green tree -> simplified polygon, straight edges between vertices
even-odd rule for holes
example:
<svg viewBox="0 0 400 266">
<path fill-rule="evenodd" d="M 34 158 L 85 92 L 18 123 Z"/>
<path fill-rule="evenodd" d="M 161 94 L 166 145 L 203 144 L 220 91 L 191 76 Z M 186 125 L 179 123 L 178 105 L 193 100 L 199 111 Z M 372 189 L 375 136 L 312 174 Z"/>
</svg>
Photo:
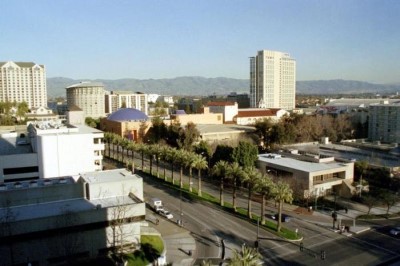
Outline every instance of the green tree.
<svg viewBox="0 0 400 266">
<path fill-rule="evenodd" d="M 190 151 L 193 149 L 193 145 L 198 139 L 200 135 L 200 133 L 193 122 L 189 122 L 184 128 L 180 128 L 178 132 L 179 137 L 177 142 L 178 146 L 179 147 L 184 149 Z"/>
<path fill-rule="evenodd" d="M 234 211 L 235 212 L 237 211 L 236 200 L 237 195 L 236 194 L 237 187 L 238 183 L 243 177 L 245 173 L 244 172 L 243 168 L 236 162 L 234 162 L 230 164 L 228 169 L 227 170 L 227 178 L 228 178 L 233 181 L 232 182 L 233 189 L 232 196 L 232 203 Z"/>
<path fill-rule="evenodd" d="M 252 200 L 251 200 L 254 189 L 256 189 L 260 179 L 262 175 L 261 174 L 257 168 L 254 167 L 244 168 L 244 173 L 245 173 L 242 178 L 242 181 L 247 184 L 248 194 L 248 216 L 251 220 L 252 216 L 252 211 L 251 213 L 252 208 L 251 204 Z"/>
<path fill-rule="evenodd" d="M 219 190 L 220 198 L 220 206 L 224 206 L 224 200 L 223 196 L 224 186 L 224 181 L 229 167 L 229 163 L 225 161 L 219 161 L 213 166 L 212 170 L 212 174 L 220 179 L 220 186 Z"/>
<path fill-rule="evenodd" d="M 192 192 L 192 186 L 193 168 L 195 167 L 196 157 L 196 153 L 190 152 L 189 151 L 186 162 L 186 167 L 190 168 L 189 169 L 189 191 Z"/>
<path fill-rule="evenodd" d="M 274 197 L 276 202 L 278 202 L 278 215 L 277 220 L 278 222 L 277 231 L 280 232 L 282 225 L 281 216 L 282 218 L 282 211 L 283 203 L 286 202 L 291 203 L 293 199 L 292 195 L 293 191 L 292 190 L 288 184 L 282 181 L 277 181 L 279 182 L 275 183 L 274 190 Z"/>
<path fill-rule="evenodd" d="M 231 163 L 234 161 L 232 157 L 232 155 L 234 148 L 230 146 L 226 145 L 218 145 L 211 159 L 211 166 L 215 165 L 218 161 L 225 161 L 229 163 Z"/>
<path fill-rule="evenodd" d="M 242 249 L 239 253 L 236 249 L 233 253 L 233 258 L 230 258 L 228 264 L 230 266 L 257 266 L 262 265 L 261 256 L 261 255 L 257 250 L 256 248 L 252 248 L 245 246 L 247 245 L 242 245 Z"/>
<path fill-rule="evenodd" d="M 200 155 L 196 155 L 194 161 L 193 165 L 198 171 L 198 196 L 202 197 L 202 189 L 201 170 L 207 169 L 208 168 L 208 164 L 205 158 L 206 157 L 204 157 Z"/>
<path fill-rule="evenodd" d="M 149 141 L 152 143 L 160 143 L 161 141 L 165 141 L 165 139 L 164 139 L 167 134 L 167 127 L 162 119 L 158 116 L 152 118 L 152 125 L 147 133 Z"/>
<path fill-rule="evenodd" d="M 256 146 L 255 145 L 245 141 L 240 141 L 238 145 L 233 151 L 232 157 L 234 161 L 240 163 L 238 164 L 244 168 L 250 168 L 254 166 L 258 158 L 258 150 Z"/>
<path fill-rule="evenodd" d="M 255 129 L 256 127 L 255 133 L 258 137 L 260 141 L 259 145 L 261 146 L 262 150 L 266 150 L 270 148 L 271 140 L 271 131 L 273 123 L 270 118 L 266 118 L 261 120 L 257 120 L 255 124 Z"/>
<path fill-rule="evenodd" d="M 261 209 L 261 224 L 265 224 L 265 210 L 266 200 L 269 199 L 273 196 L 274 188 L 274 184 L 271 177 L 269 175 L 265 174 L 261 176 L 261 177 L 258 181 L 257 190 L 259 191 L 262 196 Z"/>
<path fill-rule="evenodd" d="M 23 120 L 27 119 L 26 118 L 26 113 L 30 112 L 29 111 L 29 108 L 27 103 L 24 101 L 20 103 L 19 103 L 17 107 L 17 111 L 16 114 L 18 118 L 19 121 L 21 121 L 23 117 L 24 118 Z"/>
</svg>

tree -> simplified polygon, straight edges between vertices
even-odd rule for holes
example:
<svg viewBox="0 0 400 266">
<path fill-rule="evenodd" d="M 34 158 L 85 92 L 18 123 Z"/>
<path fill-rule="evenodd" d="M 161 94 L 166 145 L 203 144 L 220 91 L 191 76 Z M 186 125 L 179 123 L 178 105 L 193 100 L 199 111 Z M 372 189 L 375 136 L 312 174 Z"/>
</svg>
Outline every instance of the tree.
<svg viewBox="0 0 400 266">
<path fill-rule="evenodd" d="M 29 112 L 29 108 L 27 103 L 24 101 L 20 103 L 19 103 L 17 107 L 17 111 L 16 114 L 18 118 L 18 121 L 21 121 L 23 117 L 25 121 L 26 116 L 26 112 L 27 113 Z"/>
<path fill-rule="evenodd" d="M 179 135 L 177 143 L 179 147 L 189 151 L 191 151 L 193 147 L 192 147 L 194 142 L 195 143 L 198 139 L 200 135 L 200 133 L 193 122 L 189 122 L 184 128 L 180 128 L 179 132 L 178 130 L 178 135 Z"/>
<path fill-rule="evenodd" d="M 261 177 L 261 174 L 257 168 L 253 167 L 248 167 L 250 168 L 245 168 L 244 173 L 245 171 L 245 173 L 242 178 L 242 181 L 246 183 L 248 191 L 248 216 L 251 220 L 252 217 L 251 210 L 251 201 L 252 195 L 254 190 L 257 186 Z"/>
<path fill-rule="evenodd" d="M 262 195 L 261 210 L 261 224 L 265 224 L 265 210 L 266 200 L 272 197 L 273 196 L 274 184 L 271 177 L 269 175 L 263 174 L 259 180 L 258 179 L 257 189 L 260 193 Z"/>
<path fill-rule="evenodd" d="M 196 168 L 198 171 L 198 196 L 202 197 L 202 193 L 201 186 L 202 186 L 201 181 L 201 170 L 206 169 L 208 168 L 208 164 L 205 158 L 201 155 L 196 155 L 193 164 L 195 169 Z"/>
<path fill-rule="evenodd" d="M 192 171 L 195 166 L 194 164 L 196 161 L 196 153 L 189 152 L 188 155 L 186 162 L 186 167 L 190 168 L 189 169 L 189 191 L 192 192 L 192 172 L 194 171 Z"/>
<path fill-rule="evenodd" d="M 179 132 L 181 127 L 179 122 L 177 121 L 175 121 L 169 125 L 168 128 L 167 133 L 167 137 L 166 139 L 168 144 L 172 147 L 173 147 L 177 148 L 178 146 Z"/>
<path fill-rule="evenodd" d="M 262 150 L 266 150 L 270 148 L 271 141 L 270 143 L 271 130 L 273 123 L 270 118 L 264 118 L 266 119 L 258 120 L 256 121 L 255 126 L 256 130 L 255 131 L 256 134 L 260 140 L 259 146 L 260 145 Z"/>
<path fill-rule="evenodd" d="M 367 161 L 359 161 L 355 163 L 355 168 L 356 170 L 359 174 L 359 178 L 360 192 L 359 196 L 361 197 L 362 196 L 363 184 L 363 176 L 367 169 L 368 169 L 369 165 Z"/>
<path fill-rule="evenodd" d="M 139 126 L 138 135 L 138 142 L 140 143 L 145 141 L 146 132 L 147 132 L 148 125 L 146 121 L 141 121 Z"/>
<path fill-rule="evenodd" d="M 168 151 L 167 160 L 170 162 L 171 166 L 171 173 L 172 183 L 174 186 L 175 181 L 174 176 L 174 164 L 177 160 L 177 154 L 178 150 L 175 148 L 170 148 Z"/>
<path fill-rule="evenodd" d="M 372 208 L 373 207 L 379 204 L 380 202 L 380 200 L 376 198 L 371 195 L 368 194 L 366 195 L 362 198 L 362 203 L 364 204 L 368 207 L 368 211 L 367 215 L 369 215 Z"/>
<path fill-rule="evenodd" d="M 224 181 L 229 167 L 229 163 L 225 161 L 219 161 L 213 166 L 212 170 L 212 174 L 220 178 L 220 189 L 219 187 L 220 193 L 220 206 L 224 206 L 224 200 L 223 196 L 224 186 Z"/>
<path fill-rule="evenodd" d="M 386 205 L 387 209 L 386 211 L 386 215 L 390 214 L 389 213 L 390 208 L 395 205 L 398 201 L 399 200 L 398 196 L 388 191 L 384 191 L 381 195 L 382 202 Z"/>
<path fill-rule="evenodd" d="M 233 149 L 232 157 L 234 161 L 240 163 L 238 164 L 244 168 L 250 168 L 254 166 L 258 158 L 258 151 L 257 147 L 253 144 L 244 141 L 240 141 L 237 147 Z"/>
<path fill-rule="evenodd" d="M 277 181 L 279 182 L 275 183 L 274 190 L 274 197 L 276 202 L 278 202 L 278 216 L 277 220 L 278 220 L 277 232 L 280 232 L 281 228 L 282 221 L 281 220 L 283 203 L 286 202 L 291 203 L 293 199 L 292 196 L 293 193 L 292 190 L 288 184 L 282 181 Z"/>
<path fill-rule="evenodd" d="M 152 118 L 152 125 L 147 133 L 149 141 L 152 143 L 160 143 L 161 141 L 165 142 L 164 138 L 167 136 L 167 127 L 164 122 L 159 116 L 156 116 Z"/>
<path fill-rule="evenodd" d="M 170 147 L 165 145 L 163 146 L 161 146 L 161 150 L 160 157 L 163 161 L 164 167 L 163 176 L 165 181 L 167 180 L 166 173 L 167 164 L 169 157 L 169 153 Z"/>
<path fill-rule="evenodd" d="M 241 180 L 244 175 L 244 172 L 242 167 L 237 162 L 232 162 L 227 170 L 227 177 L 231 180 L 232 180 L 233 191 L 232 196 L 232 203 L 234 211 L 235 212 L 237 211 L 236 200 L 236 192 L 238 181 Z"/>
<path fill-rule="evenodd" d="M 226 145 L 218 145 L 211 159 L 211 166 L 215 165 L 218 161 L 225 161 L 229 163 L 231 163 L 234 161 L 232 157 L 232 155 L 234 148 L 230 146 Z"/>
<path fill-rule="evenodd" d="M 177 150 L 176 155 L 176 161 L 179 165 L 180 169 L 180 181 L 179 179 L 180 188 L 183 188 L 183 170 L 185 166 L 187 163 L 188 152 L 184 150 Z"/>
<path fill-rule="evenodd" d="M 252 248 L 245 246 L 247 245 L 242 245 L 242 249 L 239 253 L 236 249 L 233 253 L 233 258 L 229 259 L 228 265 L 233 266 L 255 266 L 262 265 L 261 259 L 261 255 L 257 250 L 256 248 Z"/>
</svg>

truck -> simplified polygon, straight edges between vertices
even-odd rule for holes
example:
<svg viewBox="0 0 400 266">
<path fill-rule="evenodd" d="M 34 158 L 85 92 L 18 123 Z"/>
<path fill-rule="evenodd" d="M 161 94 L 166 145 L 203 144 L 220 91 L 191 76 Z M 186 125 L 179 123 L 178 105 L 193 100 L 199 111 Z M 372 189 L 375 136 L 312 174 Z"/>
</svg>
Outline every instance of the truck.
<svg viewBox="0 0 400 266">
<path fill-rule="evenodd" d="M 154 211 L 158 212 L 162 210 L 163 210 L 163 208 L 162 201 L 160 199 L 156 198 L 152 198 L 150 203 L 151 209 L 152 207 Z"/>
</svg>

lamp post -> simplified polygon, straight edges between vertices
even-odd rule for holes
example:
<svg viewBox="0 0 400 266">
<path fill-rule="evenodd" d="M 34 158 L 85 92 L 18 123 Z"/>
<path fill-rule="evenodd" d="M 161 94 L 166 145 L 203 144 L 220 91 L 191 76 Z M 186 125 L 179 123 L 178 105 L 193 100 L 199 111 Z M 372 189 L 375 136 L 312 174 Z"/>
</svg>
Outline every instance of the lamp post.
<svg viewBox="0 0 400 266">
<path fill-rule="evenodd" d="M 179 224 L 182 228 L 183 224 L 182 217 L 183 216 L 182 203 L 182 189 L 180 189 L 180 217 Z"/>
</svg>

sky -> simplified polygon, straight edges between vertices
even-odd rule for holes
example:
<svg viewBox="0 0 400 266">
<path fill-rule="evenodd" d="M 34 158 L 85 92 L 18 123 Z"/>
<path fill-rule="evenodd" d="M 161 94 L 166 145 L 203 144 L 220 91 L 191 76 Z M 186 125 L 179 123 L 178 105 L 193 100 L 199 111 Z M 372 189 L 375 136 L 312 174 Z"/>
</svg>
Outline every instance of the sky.
<svg viewBox="0 0 400 266">
<path fill-rule="evenodd" d="M 296 59 L 297 69 L 297 80 L 320 80 L 337 79 L 356 80 L 379 83 L 400 83 L 400 1 L 396 0 L 229 0 L 81 0 L 2 0 L 0 8 L 0 61 L 31 61 L 46 66 L 47 77 L 66 77 L 76 79 L 120 79 L 125 78 L 150 79 L 171 78 L 185 76 L 222 77 L 249 79 L 249 57 L 256 55 L 259 50 L 272 50 L 286 52 Z"/>
</svg>

